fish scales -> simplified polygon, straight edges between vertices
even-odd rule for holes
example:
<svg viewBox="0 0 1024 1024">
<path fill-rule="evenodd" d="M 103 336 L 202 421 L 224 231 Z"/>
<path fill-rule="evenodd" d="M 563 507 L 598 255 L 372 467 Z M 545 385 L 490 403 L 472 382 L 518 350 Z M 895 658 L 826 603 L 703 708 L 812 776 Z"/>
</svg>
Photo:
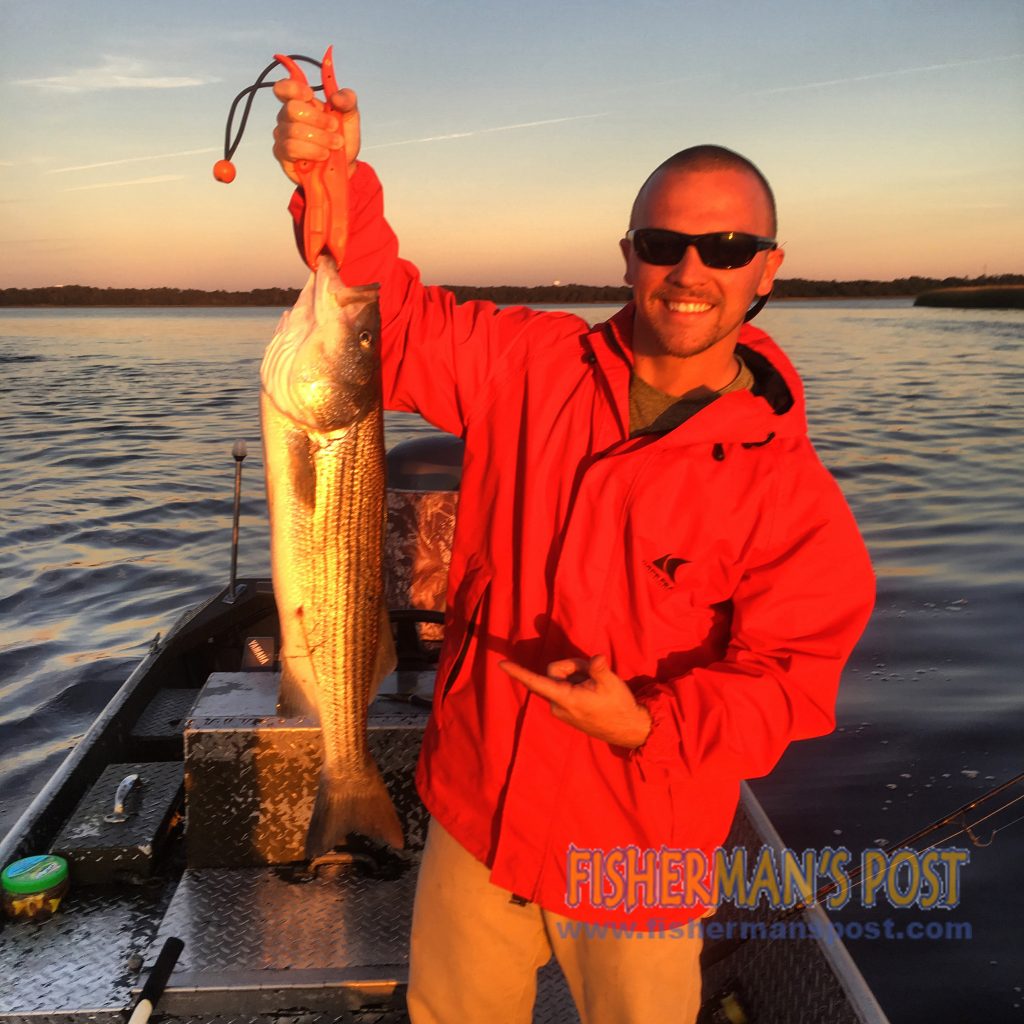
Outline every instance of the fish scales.
<svg viewBox="0 0 1024 1024">
<path fill-rule="evenodd" d="M 393 648 L 384 604 L 382 562 L 385 508 L 385 478 L 379 348 L 379 315 L 376 286 L 345 289 L 329 256 L 323 256 L 293 309 L 284 314 L 261 366 L 264 449 L 271 522 L 272 568 L 282 636 L 281 712 L 315 714 L 320 721 L 323 766 L 307 842 L 307 856 L 314 857 L 344 843 L 352 831 L 400 848 L 404 843 L 398 817 L 369 750 L 366 728 L 367 707 L 382 676 L 393 667 Z"/>
<path fill-rule="evenodd" d="M 314 454 L 317 486 L 311 548 L 326 556 L 312 561 L 312 605 L 318 609 L 335 609 L 337 614 L 320 616 L 327 633 L 310 644 L 315 664 L 339 666 L 339 685 L 330 693 L 331 699 L 321 703 L 321 722 L 327 721 L 324 753 L 341 771 L 357 772 L 369 756 L 366 732 L 362 724 L 369 695 L 366 680 L 372 681 L 379 642 L 383 582 L 380 570 L 383 546 L 384 496 L 383 418 L 377 410 L 352 426 L 343 437 L 327 443 Z M 359 544 L 346 547 L 352 537 L 360 538 Z"/>
</svg>

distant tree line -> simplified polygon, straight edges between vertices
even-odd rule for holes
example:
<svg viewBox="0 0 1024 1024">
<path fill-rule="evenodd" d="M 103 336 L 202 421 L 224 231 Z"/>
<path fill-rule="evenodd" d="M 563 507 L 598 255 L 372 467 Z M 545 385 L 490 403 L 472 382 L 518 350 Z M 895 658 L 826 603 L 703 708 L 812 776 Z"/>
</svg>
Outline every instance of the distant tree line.
<svg viewBox="0 0 1024 1024">
<path fill-rule="evenodd" d="M 915 276 L 887 281 L 865 280 L 840 281 L 834 280 L 824 281 L 795 278 L 776 280 L 773 296 L 783 298 L 860 298 L 883 297 L 913 297 L 934 289 L 970 286 L 983 287 L 1024 284 L 1024 275 L 983 276 L 971 279 L 950 277 L 944 279 L 928 278 Z"/>
<path fill-rule="evenodd" d="M 1024 309 L 1024 286 L 1002 285 L 979 287 L 960 287 L 936 289 L 919 295 L 915 298 L 914 305 L 923 306 L 954 308 L 981 308 Z"/>
<path fill-rule="evenodd" d="M 137 289 L 69 285 L 37 288 L 0 288 L 0 307 L 23 306 L 80 307 L 217 307 L 263 306 L 286 308 L 293 305 L 300 291 L 295 288 L 268 288 L 240 291 L 163 288 Z M 853 281 L 786 279 L 776 281 L 774 295 L 779 298 L 840 298 L 913 297 L 937 288 L 1024 285 L 1024 275 L 1000 275 L 974 278 L 936 278 L 910 277 L 887 281 L 857 280 Z M 627 286 L 597 286 L 571 283 L 539 286 L 477 286 L 447 285 L 460 302 L 475 299 L 487 299 L 502 305 L 614 304 L 627 301 L 632 293 Z"/>
</svg>

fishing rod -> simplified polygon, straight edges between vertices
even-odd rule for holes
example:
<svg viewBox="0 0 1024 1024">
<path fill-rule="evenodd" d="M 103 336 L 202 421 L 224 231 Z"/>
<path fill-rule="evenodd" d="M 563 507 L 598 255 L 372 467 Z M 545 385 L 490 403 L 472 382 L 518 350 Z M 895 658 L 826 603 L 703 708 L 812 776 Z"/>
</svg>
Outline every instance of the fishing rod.
<svg viewBox="0 0 1024 1024">
<path fill-rule="evenodd" d="M 1024 799 L 1024 793 L 1016 797 L 1008 803 L 975 822 L 967 824 L 964 818 L 967 813 L 1015 785 L 1024 781 L 1024 771 L 1009 780 L 992 788 L 978 797 L 894 844 L 886 844 L 880 848 L 887 854 L 906 848 L 950 824 L 960 824 L 961 830 L 946 838 L 946 842 L 960 835 L 966 834 L 974 847 L 985 847 L 991 844 L 996 833 L 1007 826 L 994 829 L 987 841 L 981 842 L 972 830 L 978 825 L 1016 803 Z M 830 882 L 818 889 L 810 901 L 793 908 L 791 912 L 799 911 L 819 902 L 839 889 L 838 883 Z M 856 867 L 848 873 L 850 883 L 862 884 L 860 878 L 864 871 L 864 867 Z M 927 848 L 924 852 L 934 848 L 937 843 Z M 851 892 L 856 886 L 851 884 Z"/>
<path fill-rule="evenodd" d="M 996 833 L 1023 819 L 1023 815 L 993 830 L 986 841 L 980 840 L 974 831 L 979 825 L 1024 799 L 1024 793 L 1020 794 L 990 813 L 969 824 L 965 821 L 968 813 L 1014 786 L 1024 782 L 1024 772 L 1022 772 L 895 843 L 883 845 L 882 850 L 887 854 L 906 848 L 950 824 L 958 824 L 961 828 L 943 841 L 948 841 L 965 834 L 975 847 L 986 847 L 991 845 Z M 811 898 L 779 913 L 765 922 L 765 928 L 787 920 L 819 903 L 841 887 L 837 882 L 829 882 L 820 887 Z M 744 938 L 724 940 L 708 947 L 702 961 L 705 968 L 721 962 L 752 939 L 750 935 Z M 864 866 L 852 868 L 847 876 L 851 893 L 863 883 Z M 922 852 L 927 852 L 935 847 L 936 843 Z"/>
</svg>

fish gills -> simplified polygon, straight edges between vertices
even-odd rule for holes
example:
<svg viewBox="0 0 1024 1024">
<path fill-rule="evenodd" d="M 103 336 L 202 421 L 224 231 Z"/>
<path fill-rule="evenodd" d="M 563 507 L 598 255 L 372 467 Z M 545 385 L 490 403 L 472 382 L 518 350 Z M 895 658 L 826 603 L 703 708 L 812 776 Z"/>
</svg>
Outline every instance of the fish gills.
<svg viewBox="0 0 1024 1024">
<path fill-rule="evenodd" d="M 345 288 L 330 257 L 323 256 L 292 311 L 284 314 L 261 366 L 261 401 L 271 534 L 273 579 L 282 632 L 282 679 L 280 709 L 283 714 L 315 714 L 320 721 L 323 765 L 306 845 L 307 856 L 316 857 L 343 843 L 352 831 L 399 848 L 405 844 L 397 814 L 368 746 L 365 714 L 380 680 L 395 664 L 383 593 L 382 560 L 385 507 L 385 480 L 379 346 L 380 323 L 376 287 Z"/>
</svg>

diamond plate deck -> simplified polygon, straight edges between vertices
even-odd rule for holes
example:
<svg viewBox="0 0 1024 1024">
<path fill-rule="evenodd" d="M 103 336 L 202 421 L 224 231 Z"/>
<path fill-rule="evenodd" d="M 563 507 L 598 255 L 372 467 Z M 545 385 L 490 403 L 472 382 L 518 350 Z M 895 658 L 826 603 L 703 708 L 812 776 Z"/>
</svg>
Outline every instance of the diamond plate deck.
<svg viewBox="0 0 1024 1024">
<path fill-rule="evenodd" d="M 147 955 L 147 970 L 167 937 L 178 936 L 186 944 L 161 1003 L 161 1010 L 176 1016 L 190 1013 L 277 1012 L 284 1006 L 315 1012 L 377 1008 L 388 1013 L 384 1020 L 405 1021 L 404 998 L 408 975 L 408 940 L 418 862 L 398 880 L 372 879 L 350 872 L 336 878 L 299 883 L 290 880 L 288 871 L 268 868 L 187 870 Z M 567 986 L 554 961 L 539 972 L 534 1024 L 570 1024 L 578 1020 Z"/>
<path fill-rule="evenodd" d="M 175 893 L 117 892 L 101 888 L 70 893 L 57 916 L 44 923 L 8 922 L 0 934 L 0 1018 L 7 1024 L 115 1024 L 141 978 L 129 968 L 132 955 L 144 953 L 149 968 L 165 938 L 176 934 L 187 943 L 160 1009 L 187 1024 L 407 1024 L 403 1006 L 415 868 L 395 882 L 350 875 L 302 884 L 290 881 L 285 868 L 187 870 Z M 754 939 L 704 973 L 705 996 L 724 989 L 737 992 L 750 1020 L 765 1024 L 840 1024 L 885 1019 L 860 1013 L 849 1001 L 848 984 L 836 974 L 819 944 L 813 940 L 767 941 Z M 552 962 L 539 973 L 534 1024 L 575 1024 L 578 1018 L 558 966 Z M 764 840 L 741 813 L 727 844 L 758 849 Z M 745 914 L 725 904 L 713 921 L 769 920 L 768 910 Z"/>
<path fill-rule="evenodd" d="M 143 742 L 179 738 L 183 735 L 186 720 L 200 692 L 196 687 L 188 689 L 167 689 L 159 691 L 140 717 L 131 732 L 133 738 Z"/>
<path fill-rule="evenodd" d="M 178 936 L 186 945 L 173 975 L 163 1003 L 169 1012 L 258 1012 L 265 1008 L 269 990 L 288 990 L 290 1001 L 283 1004 L 317 1010 L 389 1003 L 396 992 L 400 1000 L 407 976 L 408 940 L 416 875 L 415 866 L 396 880 L 373 879 L 348 871 L 337 877 L 296 883 L 287 869 L 190 869 L 185 872 L 158 933 L 150 961 L 167 937 Z"/>
<path fill-rule="evenodd" d="M 124 1021 L 120 1012 L 129 1005 L 131 989 L 139 975 L 131 970 L 131 957 L 138 956 L 137 967 L 153 937 L 170 895 L 170 886 L 163 891 L 94 889 L 72 890 L 62 903 L 59 913 L 45 922 L 6 921 L 0 936 L 0 1017 L 8 1024 L 51 1024 Z"/>
</svg>

